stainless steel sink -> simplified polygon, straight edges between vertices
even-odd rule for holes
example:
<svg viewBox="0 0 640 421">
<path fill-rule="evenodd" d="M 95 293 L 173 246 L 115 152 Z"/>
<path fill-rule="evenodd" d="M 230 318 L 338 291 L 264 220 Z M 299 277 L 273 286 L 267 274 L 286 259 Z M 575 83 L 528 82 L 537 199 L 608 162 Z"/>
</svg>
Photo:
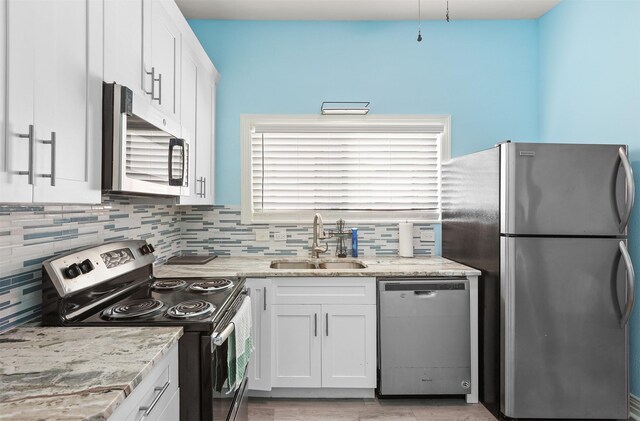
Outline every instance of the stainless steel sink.
<svg viewBox="0 0 640 421">
<path fill-rule="evenodd" d="M 270 268 L 275 269 L 317 269 L 317 265 L 314 263 L 303 261 L 272 261 L 270 267 Z"/>
<path fill-rule="evenodd" d="M 269 268 L 276 269 L 290 270 L 295 269 L 311 269 L 315 270 L 320 269 L 362 269 L 367 267 L 365 264 L 359 261 L 327 261 L 317 260 L 280 260 L 272 261 Z"/>
<path fill-rule="evenodd" d="M 362 269 L 368 267 L 361 262 L 357 261 L 343 261 L 345 262 L 337 261 L 330 262 L 323 262 L 318 265 L 320 269 Z"/>
</svg>

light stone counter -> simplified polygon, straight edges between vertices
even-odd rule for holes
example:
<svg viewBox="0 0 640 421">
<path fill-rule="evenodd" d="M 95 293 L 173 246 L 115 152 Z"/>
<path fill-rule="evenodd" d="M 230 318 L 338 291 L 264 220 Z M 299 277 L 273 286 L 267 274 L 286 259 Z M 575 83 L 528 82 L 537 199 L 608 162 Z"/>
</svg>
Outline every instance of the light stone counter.
<svg viewBox="0 0 640 421">
<path fill-rule="evenodd" d="M 164 278 L 179 277 L 222 277 L 226 276 L 259 277 L 327 276 L 480 276 L 480 271 L 441 257 L 417 257 L 411 258 L 391 257 L 369 257 L 341 259 L 326 257 L 314 261 L 340 261 L 359 260 L 368 266 L 363 269 L 270 269 L 270 261 L 297 260 L 313 260 L 302 257 L 272 256 L 252 256 L 232 257 L 220 256 L 205 265 L 164 265 L 155 269 L 155 276 Z"/>
<path fill-rule="evenodd" d="M 129 327 L 125 328 L 107 327 L 21 327 L 0 335 L 0 420 L 106 420 L 121 403 L 164 356 L 182 335 L 182 327 Z"/>
</svg>

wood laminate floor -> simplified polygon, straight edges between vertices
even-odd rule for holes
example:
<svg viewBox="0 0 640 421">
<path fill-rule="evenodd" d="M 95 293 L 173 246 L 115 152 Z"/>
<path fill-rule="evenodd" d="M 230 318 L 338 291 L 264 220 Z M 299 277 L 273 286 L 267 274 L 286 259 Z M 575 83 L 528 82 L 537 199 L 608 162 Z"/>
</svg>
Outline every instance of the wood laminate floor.
<svg viewBox="0 0 640 421">
<path fill-rule="evenodd" d="M 290 421 L 294 420 L 309 421 L 424 421 L 428 420 L 441 421 L 487 421 L 496 419 L 482 404 L 466 404 L 463 399 L 442 399 L 390 400 L 366 399 L 297 399 L 249 398 L 249 421 Z"/>
</svg>

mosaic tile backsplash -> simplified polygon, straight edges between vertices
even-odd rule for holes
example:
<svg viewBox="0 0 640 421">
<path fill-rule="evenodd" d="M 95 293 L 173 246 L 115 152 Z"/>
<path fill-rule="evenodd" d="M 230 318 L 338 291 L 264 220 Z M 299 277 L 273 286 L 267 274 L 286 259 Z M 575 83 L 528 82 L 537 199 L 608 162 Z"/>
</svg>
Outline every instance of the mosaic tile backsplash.
<svg viewBox="0 0 640 421">
<path fill-rule="evenodd" d="M 144 239 L 154 244 L 158 263 L 164 262 L 167 258 L 180 252 L 181 229 L 180 224 L 183 209 L 169 204 L 137 204 L 135 199 L 123 199 L 104 197 L 101 206 L 0 206 L 0 332 L 33 319 L 40 314 L 41 296 L 41 263 L 48 258 L 76 248 L 129 238 Z"/>
<path fill-rule="evenodd" d="M 51 257 L 81 247 L 124 239 L 146 239 L 156 247 L 156 264 L 163 264 L 169 257 L 180 254 L 256 255 L 285 256 L 308 255 L 312 237 L 312 227 L 308 225 L 240 225 L 240 206 L 180 207 L 163 199 L 104 196 L 102 205 L 0 206 L 0 333 L 33 319 L 40 315 L 41 293 L 41 262 Z M 398 242 L 398 224 L 359 225 L 359 252 L 361 256 L 396 255 Z M 433 224 L 414 225 L 414 255 L 429 255 L 435 253 L 435 241 L 420 241 L 422 231 L 433 231 Z M 275 240 L 271 234 L 269 241 L 256 242 L 256 230 L 286 231 L 286 240 Z M 331 253 L 335 252 L 335 240 L 329 240 Z M 326 223 L 325 228 L 330 229 L 330 224 Z"/>
<path fill-rule="evenodd" d="M 307 225 L 286 225 L 282 224 L 264 225 L 240 225 L 240 206 L 226 206 L 202 207 L 194 206 L 182 215 L 182 237 L 184 254 L 212 254 L 236 256 L 246 255 L 285 256 L 309 256 L 312 239 L 312 227 L 311 222 Z M 398 255 L 398 224 L 350 224 L 347 220 L 347 229 L 354 225 L 358 227 L 359 256 Z M 432 255 L 435 251 L 435 240 L 427 241 L 420 241 L 422 231 L 434 231 L 433 224 L 414 224 L 414 255 Z M 268 241 L 256 242 L 256 230 L 269 230 L 271 234 Z M 324 256 L 330 256 L 335 253 L 336 239 L 329 239 L 329 252 Z M 273 232 L 286 231 L 286 240 L 274 240 Z M 325 230 L 334 229 L 334 224 L 325 220 Z M 351 240 L 347 244 L 350 248 Z"/>
</svg>

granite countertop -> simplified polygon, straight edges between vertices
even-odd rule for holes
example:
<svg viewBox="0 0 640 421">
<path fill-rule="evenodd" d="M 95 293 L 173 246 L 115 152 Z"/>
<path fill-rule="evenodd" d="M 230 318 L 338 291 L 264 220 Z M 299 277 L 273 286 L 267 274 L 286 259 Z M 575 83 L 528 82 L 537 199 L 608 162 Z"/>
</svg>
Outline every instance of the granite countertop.
<svg viewBox="0 0 640 421">
<path fill-rule="evenodd" d="M 182 327 L 129 327 L 125 328 L 107 327 L 20 327 L 0 335 L 0 420 L 106 420 L 151 370 L 166 354 L 182 335 Z"/>
<path fill-rule="evenodd" d="M 387 257 L 380 256 L 376 257 L 348 258 L 342 259 L 329 257 L 317 259 L 317 261 L 342 261 L 357 260 L 363 262 L 367 267 L 363 269 L 270 269 L 270 261 L 303 260 L 314 260 L 301 257 L 273 256 L 269 257 L 257 256 L 251 257 L 247 256 L 233 257 L 220 256 L 204 265 L 164 265 L 154 269 L 155 276 L 163 278 L 178 277 L 233 276 L 250 277 L 322 276 L 475 276 L 480 275 L 480 271 L 441 257 L 424 257 L 404 258 L 391 256 Z"/>
</svg>

